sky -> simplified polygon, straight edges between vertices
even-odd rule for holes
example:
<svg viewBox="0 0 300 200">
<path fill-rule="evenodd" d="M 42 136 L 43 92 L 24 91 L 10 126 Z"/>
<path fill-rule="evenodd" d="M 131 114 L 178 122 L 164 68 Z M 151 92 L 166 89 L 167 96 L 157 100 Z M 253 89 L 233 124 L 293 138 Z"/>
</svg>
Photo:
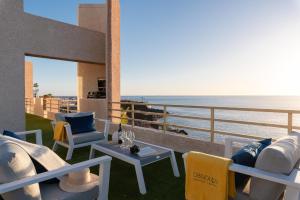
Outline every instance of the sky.
<svg viewBox="0 0 300 200">
<path fill-rule="evenodd" d="M 121 95 L 300 95 L 300 0 L 160 0 L 121 0 Z M 34 81 L 40 84 L 40 94 L 52 93 L 57 96 L 76 95 L 76 63 L 26 57 L 34 63 Z M 24 0 L 26 12 L 68 23 L 76 24 L 78 3 L 100 3 L 104 0 L 51 0 L 46 1 Z"/>
</svg>

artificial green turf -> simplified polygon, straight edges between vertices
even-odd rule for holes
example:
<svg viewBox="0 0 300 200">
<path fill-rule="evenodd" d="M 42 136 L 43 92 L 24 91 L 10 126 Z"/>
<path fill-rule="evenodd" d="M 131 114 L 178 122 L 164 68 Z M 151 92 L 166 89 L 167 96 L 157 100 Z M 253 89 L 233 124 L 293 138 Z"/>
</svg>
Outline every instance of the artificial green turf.
<svg viewBox="0 0 300 200">
<path fill-rule="evenodd" d="M 135 171 L 133 166 L 117 159 L 113 159 L 111 165 L 109 200 L 123 200 L 121 199 L 129 200 L 184 200 L 184 183 L 183 162 L 180 154 L 176 152 L 177 161 L 181 176 L 180 178 L 174 177 L 172 171 L 170 160 L 164 160 L 144 167 L 143 169 L 147 192 L 145 195 L 141 195 L 139 192 Z M 42 129 L 43 133 L 43 144 L 51 148 L 53 144 L 53 132 L 49 120 L 34 115 L 26 114 L 26 130 Z M 88 158 L 90 147 L 84 147 L 84 148 L 76 149 L 73 154 L 73 159 L 68 163 L 75 163 L 89 159 Z M 62 158 L 65 158 L 67 150 L 63 148 L 59 148 L 57 152 Z M 93 168 L 92 170 L 95 174 L 98 172 L 97 168 Z M 97 156 L 102 156 L 98 152 Z"/>
</svg>

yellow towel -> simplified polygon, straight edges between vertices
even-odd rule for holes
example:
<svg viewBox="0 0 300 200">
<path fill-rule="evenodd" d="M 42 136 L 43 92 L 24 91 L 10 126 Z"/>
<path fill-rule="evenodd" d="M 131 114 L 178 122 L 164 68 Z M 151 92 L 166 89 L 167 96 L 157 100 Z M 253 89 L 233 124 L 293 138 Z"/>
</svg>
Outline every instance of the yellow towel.
<svg viewBox="0 0 300 200">
<path fill-rule="evenodd" d="M 66 140 L 67 138 L 66 131 L 64 127 L 65 124 L 67 124 L 67 122 L 60 121 L 56 123 L 54 133 L 53 139 L 56 141 L 62 141 L 62 142 Z"/>
<path fill-rule="evenodd" d="M 128 124 L 128 119 L 127 112 L 129 111 L 129 107 L 126 107 L 128 108 L 124 111 L 122 111 L 121 116 L 121 124 L 125 124 L 124 125 Z"/>
<path fill-rule="evenodd" d="M 186 163 L 186 179 L 185 192 L 186 200 L 227 200 L 229 196 L 233 198 L 236 196 L 235 184 L 234 173 L 228 170 L 230 165 L 232 161 L 226 158 L 195 152 L 191 152 L 187 154 Z"/>
</svg>

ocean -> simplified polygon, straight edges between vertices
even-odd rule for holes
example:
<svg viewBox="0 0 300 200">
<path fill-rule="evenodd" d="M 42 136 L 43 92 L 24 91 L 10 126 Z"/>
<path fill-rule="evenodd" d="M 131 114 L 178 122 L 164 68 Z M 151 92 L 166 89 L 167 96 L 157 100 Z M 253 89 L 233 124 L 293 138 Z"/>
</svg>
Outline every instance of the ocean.
<svg viewBox="0 0 300 200">
<path fill-rule="evenodd" d="M 300 96 L 122 96 L 122 100 L 134 100 L 157 104 L 191 105 L 202 106 L 217 106 L 234 107 L 280 109 L 287 109 L 300 110 Z M 230 111 L 215 110 L 215 118 L 226 119 L 249 121 L 271 123 L 286 125 L 287 123 L 287 114 L 275 113 L 252 112 Z M 287 129 L 267 127 L 248 125 L 231 124 L 222 122 L 215 122 L 215 129 L 217 130 L 238 133 L 240 134 L 251 135 L 269 138 L 277 138 L 286 135 Z M 210 122 L 208 121 L 168 117 L 167 121 L 171 123 L 181 125 L 199 128 L 210 128 Z M 210 112 L 204 109 L 176 108 L 169 107 L 167 111 L 173 114 L 186 115 L 204 117 L 210 117 Z M 194 131 L 195 130 L 184 129 L 188 134 L 189 137 L 210 141 L 210 134 L 206 132 Z M 293 115 L 293 125 L 300 126 L 300 115 Z M 224 140 L 224 136 L 216 134 L 215 140 L 218 142 L 222 142 Z"/>
</svg>

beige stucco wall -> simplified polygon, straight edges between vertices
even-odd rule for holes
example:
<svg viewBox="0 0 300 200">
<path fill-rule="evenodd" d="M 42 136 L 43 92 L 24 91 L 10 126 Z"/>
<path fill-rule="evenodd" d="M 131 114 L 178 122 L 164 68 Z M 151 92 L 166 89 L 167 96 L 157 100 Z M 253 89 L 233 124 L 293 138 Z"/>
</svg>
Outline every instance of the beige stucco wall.
<svg viewBox="0 0 300 200">
<path fill-rule="evenodd" d="M 25 95 L 24 60 L 24 55 L 30 55 L 40 57 L 53 58 L 99 64 L 104 64 L 106 60 L 107 55 L 105 50 L 106 46 L 106 34 L 88 29 L 32 15 L 24 12 L 22 0 L 1 0 L 0 3 L 0 58 L 0 107 L 1 113 L 5 113 L 5 115 L 0 115 L 0 132 L 4 129 L 9 129 L 17 131 L 25 129 L 25 116 L 24 99 Z"/>
<path fill-rule="evenodd" d="M 43 117 L 46 117 L 44 116 L 43 103 L 43 98 L 34 98 L 33 101 L 33 114 Z"/>
<path fill-rule="evenodd" d="M 80 111 L 89 112 L 95 112 L 95 114 L 96 118 L 105 119 L 107 118 L 107 107 L 106 100 L 104 99 L 78 99 L 78 107 Z"/>
<path fill-rule="evenodd" d="M 78 103 L 78 107 L 79 111 L 85 111 L 83 112 L 91 111 L 96 113 L 96 117 L 101 118 L 107 118 L 107 99 L 87 99 L 88 92 L 93 91 L 98 91 L 98 86 L 97 82 L 98 78 L 105 79 L 107 74 L 106 65 L 94 65 L 83 63 L 78 63 L 77 70 L 77 87 Z M 78 26 L 86 28 L 92 30 L 101 32 L 105 34 L 107 29 L 107 8 L 106 4 L 101 5 L 89 4 L 80 4 L 78 11 Z M 108 93 L 112 92 L 107 90 L 107 94 Z"/>
<path fill-rule="evenodd" d="M 78 10 L 78 25 L 81 27 L 87 28 L 87 29 L 96 31 L 104 33 L 106 33 L 107 25 L 107 5 L 105 4 L 99 5 L 101 4 L 80 4 Z"/>
<path fill-rule="evenodd" d="M 21 34 L 14 27 L 22 26 L 21 13 L 23 10 L 23 6 L 22 1 L 16 0 L 0 0 L 0 28 L 1 32 L 0 37 L 0 97 L 0 110 L 2 114 L 0 116 L 0 133 L 4 129 L 19 130 L 25 128 L 24 111 L 25 111 L 24 104 L 25 91 L 24 66 L 24 53 L 19 37 Z"/>
<path fill-rule="evenodd" d="M 24 75 L 25 79 L 25 98 L 33 98 L 33 67 L 32 62 L 26 61 L 25 64 L 25 77 Z"/>
<path fill-rule="evenodd" d="M 98 78 L 105 78 L 105 65 L 97 65 L 82 63 L 78 63 L 77 72 L 77 94 L 78 98 L 86 98 L 89 91 L 97 91 L 98 89 L 98 81 L 97 83 Z"/>
<path fill-rule="evenodd" d="M 97 82 L 98 78 L 105 78 L 106 71 L 105 69 L 105 65 L 101 65 L 82 63 L 78 63 L 77 70 L 77 94 L 78 98 L 83 99 L 81 98 L 86 98 L 89 91 L 97 91 L 98 87 Z M 106 9 L 107 9 L 106 5 L 82 4 L 78 7 L 78 26 L 86 28 L 90 30 L 101 32 L 105 35 L 106 25 Z"/>
<path fill-rule="evenodd" d="M 21 30 L 24 34 L 24 41 L 25 53 L 28 55 L 66 60 L 86 62 L 95 63 L 105 63 L 105 35 L 102 33 L 90 30 L 76 26 L 40 17 L 38 17 L 25 13 L 23 17 L 25 18 L 23 23 L 27 25 Z"/>
</svg>

